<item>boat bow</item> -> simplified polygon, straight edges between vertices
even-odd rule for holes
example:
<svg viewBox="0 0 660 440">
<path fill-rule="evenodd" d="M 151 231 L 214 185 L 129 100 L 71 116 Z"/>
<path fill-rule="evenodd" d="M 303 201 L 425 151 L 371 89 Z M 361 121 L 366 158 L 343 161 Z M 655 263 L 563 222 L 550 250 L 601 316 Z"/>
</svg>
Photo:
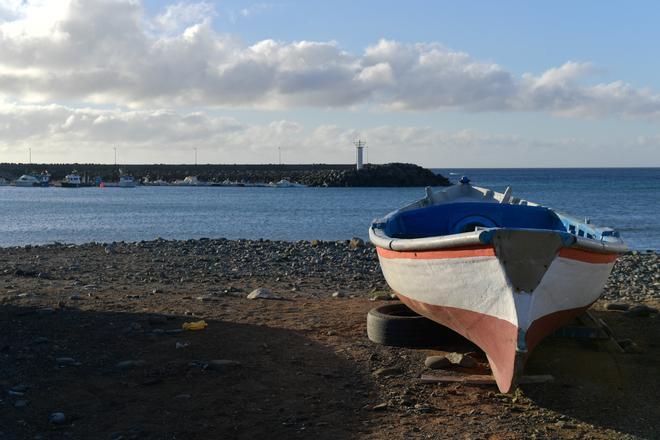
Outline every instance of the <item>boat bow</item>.
<svg viewBox="0 0 660 440">
<path fill-rule="evenodd" d="M 506 219 L 509 211 L 518 216 L 528 208 L 495 207 L 487 203 L 461 206 L 465 220 L 447 222 L 455 231 L 477 218 L 486 225 L 499 209 L 502 219 L 514 223 L 514 227 L 496 225 L 492 227 L 475 226 L 472 231 L 443 234 L 428 233 L 438 225 L 420 224 L 420 218 L 428 222 L 434 219 L 422 210 L 432 207 L 437 212 L 447 212 L 446 207 L 438 208 L 431 201 L 443 198 L 427 194 L 427 198 L 403 208 L 372 224 L 369 232 L 372 243 L 376 246 L 382 270 L 388 283 L 402 301 L 418 313 L 452 329 L 473 342 L 486 353 L 500 391 L 508 392 L 515 387 L 529 353 L 543 338 L 587 309 L 600 295 L 618 254 L 627 249 L 617 234 L 603 234 L 595 239 L 601 231 L 585 224 L 576 226 L 581 231 L 587 231 L 583 237 L 570 232 L 563 224 L 575 225 L 575 219 L 558 217 L 554 212 L 530 202 L 529 212 L 536 222 L 551 227 L 519 228 L 520 218 Z M 483 193 L 500 200 L 497 204 L 514 201 L 510 193 L 499 196 L 491 191 Z M 411 224 L 421 228 L 427 236 L 417 237 L 411 233 Z M 418 217 L 397 218 L 398 214 L 411 212 Z M 486 214 L 473 216 L 482 206 Z M 459 188 L 458 197 L 467 192 Z M 403 220 L 409 221 L 410 225 L 402 225 Z"/>
</svg>

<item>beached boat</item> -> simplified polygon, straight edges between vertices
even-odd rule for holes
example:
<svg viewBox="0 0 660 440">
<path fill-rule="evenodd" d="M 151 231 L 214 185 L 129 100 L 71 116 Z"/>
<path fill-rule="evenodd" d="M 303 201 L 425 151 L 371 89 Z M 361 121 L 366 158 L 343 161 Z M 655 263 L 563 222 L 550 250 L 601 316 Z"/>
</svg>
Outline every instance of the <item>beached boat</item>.
<svg viewBox="0 0 660 440">
<path fill-rule="evenodd" d="M 465 176 L 458 184 L 436 193 L 428 187 L 426 197 L 374 221 L 369 231 L 371 241 L 375 244 L 383 273 L 388 283 L 403 303 L 418 313 L 454 330 L 479 346 L 486 354 L 499 389 L 507 393 L 515 388 L 529 354 L 542 339 L 584 311 L 599 298 L 618 254 L 628 250 L 616 230 L 593 226 L 588 219 L 582 221 L 537 204 L 512 196 L 510 187 L 503 194 L 471 185 Z"/>
</svg>

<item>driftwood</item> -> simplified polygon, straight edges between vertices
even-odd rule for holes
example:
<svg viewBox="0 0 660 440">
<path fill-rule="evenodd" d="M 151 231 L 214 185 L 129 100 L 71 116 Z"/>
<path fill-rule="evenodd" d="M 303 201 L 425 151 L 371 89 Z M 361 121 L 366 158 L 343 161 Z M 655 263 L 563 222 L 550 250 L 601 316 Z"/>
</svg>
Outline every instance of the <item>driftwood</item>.
<svg viewBox="0 0 660 440">
<path fill-rule="evenodd" d="M 496 384 L 494 377 L 491 375 L 445 375 L 441 376 L 429 375 L 424 374 L 421 377 L 421 383 L 461 383 L 473 385 L 492 385 Z M 521 384 L 534 384 L 550 382 L 554 380 L 553 375 L 528 375 L 521 377 L 518 383 Z"/>
</svg>

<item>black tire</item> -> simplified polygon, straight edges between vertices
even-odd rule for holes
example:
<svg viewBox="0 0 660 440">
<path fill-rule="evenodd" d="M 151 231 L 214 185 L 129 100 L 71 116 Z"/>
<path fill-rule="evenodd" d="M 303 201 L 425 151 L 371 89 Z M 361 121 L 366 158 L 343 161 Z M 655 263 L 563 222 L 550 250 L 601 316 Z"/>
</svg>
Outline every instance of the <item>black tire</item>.
<svg viewBox="0 0 660 440">
<path fill-rule="evenodd" d="M 459 336 L 449 329 L 435 322 L 416 313 L 401 303 L 396 303 L 379 306 L 369 311 L 367 315 L 367 334 L 369 339 L 376 343 L 389 346 L 406 347 L 432 347 L 440 345 L 450 339 L 455 340 Z"/>
</svg>

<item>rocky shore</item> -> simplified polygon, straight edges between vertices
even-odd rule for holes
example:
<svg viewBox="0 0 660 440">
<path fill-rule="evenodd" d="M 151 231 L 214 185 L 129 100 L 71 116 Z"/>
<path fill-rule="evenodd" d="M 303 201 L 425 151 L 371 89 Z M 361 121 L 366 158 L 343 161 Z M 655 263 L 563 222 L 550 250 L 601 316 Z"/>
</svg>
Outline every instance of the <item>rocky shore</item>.
<svg viewBox="0 0 660 440">
<path fill-rule="evenodd" d="M 315 285 L 318 295 L 327 295 L 340 289 L 357 290 L 365 296 L 370 289 L 387 289 L 386 284 L 379 267 L 377 256 L 372 245 L 358 238 L 330 242 L 318 240 L 290 242 L 285 241 L 208 239 L 180 241 L 159 239 L 152 241 L 73 245 L 59 244 L 6 248 L 0 250 L 4 257 L 0 276 L 20 278 L 35 278 L 43 280 L 76 280 L 80 283 L 95 284 L 118 282 L 129 282 L 134 286 L 195 284 L 211 286 L 236 280 L 251 281 L 257 288 L 259 283 L 270 282 L 275 274 L 278 286 L 296 288 Z M 624 300 L 633 301 L 660 300 L 660 253 L 633 251 L 618 258 L 602 297 L 609 300 Z M 323 279 L 322 287 L 311 281 Z M 214 293 L 221 294 L 216 285 Z"/>
<path fill-rule="evenodd" d="M 656 309 L 660 303 L 660 254 L 631 252 L 617 262 L 603 299 L 592 308 L 595 316 L 606 321 L 619 338 L 630 340 L 630 352 L 610 352 L 584 342 L 549 340 L 536 349 L 528 367 L 532 373 L 553 374 L 555 382 L 525 386 L 512 395 L 499 394 L 495 388 L 453 384 L 430 385 L 419 382 L 420 374 L 429 373 L 424 360 L 445 350 L 471 354 L 480 366 L 488 363 L 472 345 L 452 342 L 432 351 L 378 346 L 366 338 L 365 315 L 370 308 L 391 297 L 372 246 L 359 240 L 282 242 L 263 240 L 204 239 L 183 241 L 159 240 L 135 243 L 31 246 L 0 249 L 0 439 L 103 438 L 111 439 L 220 438 L 467 438 L 500 439 L 556 438 L 657 438 L 660 434 L 654 421 L 660 419 L 660 385 L 656 376 L 660 358 L 658 313 L 630 313 L 637 305 Z M 625 303 L 627 311 L 609 305 Z"/>
<path fill-rule="evenodd" d="M 311 186 L 346 187 L 380 187 L 445 186 L 450 184 L 449 180 L 415 164 L 393 163 L 380 165 L 368 164 L 361 170 L 356 170 L 355 165 L 345 164 L 276 165 L 135 165 L 122 165 L 118 168 L 112 165 L 92 164 L 29 164 L 0 164 L 0 176 L 12 181 L 26 173 L 48 170 L 54 181 L 59 181 L 74 170 L 92 181 L 98 176 L 106 181 L 114 181 L 118 179 L 119 168 L 126 174 L 130 174 L 139 181 L 150 181 L 161 180 L 172 183 L 176 180 L 182 180 L 187 176 L 197 176 L 201 182 L 221 183 L 227 180 L 233 182 L 256 183 L 276 182 L 283 179 Z"/>
</svg>

